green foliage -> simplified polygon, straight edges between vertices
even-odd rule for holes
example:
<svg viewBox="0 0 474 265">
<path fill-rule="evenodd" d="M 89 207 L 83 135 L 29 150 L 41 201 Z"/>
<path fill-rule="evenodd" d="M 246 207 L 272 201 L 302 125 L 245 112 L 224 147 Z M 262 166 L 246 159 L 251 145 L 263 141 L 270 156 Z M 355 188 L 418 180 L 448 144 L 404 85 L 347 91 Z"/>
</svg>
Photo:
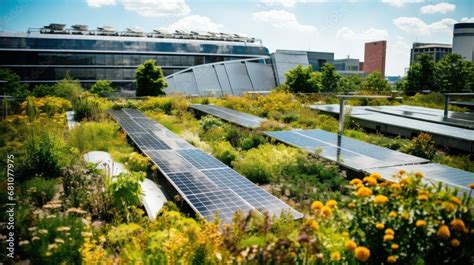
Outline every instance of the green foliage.
<svg viewBox="0 0 474 265">
<path fill-rule="evenodd" d="M 82 88 L 79 81 L 77 80 L 72 79 L 69 75 L 66 75 L 65 78 L 57 82 L 53 87 L 53 92 L 52 96 L 62 97 L 67 99 L 74 103 L 77 98 L 78 98 L 82 91 Z"/>
<path fill-rule="evenodd" d="M 285 83 L 288 87 L 289 91 L 295 93 L 301 92 L 302 93 L 311 93 L 318 92 L 319 90 L 318 84 L 314 81 L 318 78 L 313 72 L 311 65 L 305 67 L 298 65 L 294 68 L 289 70 L 285 75 L 286 79 Z"/>
<path fill-rule="evenodd" d="M 347 92 L 360 90 L 362 84 L 362 80 L 359 75 L 349 75 L 345 76 L 341 76 L 338 86 L 338 91 L 340 91 Z"/>
<path fill-rule="evenodd" d="M 44 205 L 44 204 L 52 199 L 56 191 L 56 180 L 54 179 L 49 180 L 38 177 L 35 177 L 25 182 L 24 186 L 28 196 L 35 206 L 40 207 Z"/>
<path fill-rule="evenodd" d="M 74 119 L 78 121 L 84 120 L 88 120 L 101 121 L 107 117 L 107 111 L 110 107 L 110 102 L 102 98 L 90 95 L 85 93 L 76 99 L 73 104 L 74 115 Z"/>
<path fill-rule="evenodd" d="M 203 117 L 202 117 L 199 122 L 200 125 L 204 131 L 205 132 L 206 132 L 213 128 L 221 127 L 223 124 L 222 120 L 211 115 L 207 115 Z"/>
<path fill-rule="evenodd" d="M 74 147 L 78 149 L 81 153 L 92 151 L 108 151 L 115 146 L 120 144 L 124 144 L 124 142 L 117 138 L 119 128 L 117 124 L 110 121 L 104 121 L 102 122 L 83 122 L 68 132 L 67 142 L 68 146 Z"/>
<path fill-rule="evenodd" d="M 426 133 L 420 133 L 417 137 L 413 138 L 410 144 L 407 145 L 404 149 L 405 152 L 416 156 L 421 157 L 428 159 L 432 159 L 435 156 L 436 152 L 436 147 L 431 135 Z"/>
<path fill-rule="evenodd" d="M 386 91 L 390 91 L 390 87 L 387 81 L 383 78 L 382 74 L 378 72 L 375 72 L 370 74 L 363 80 L 362 87 L 364 90 L 381 92 Z"/>
<path fill-rule="evenodd" d="M 136 87 L 136 96 L 152 96 L 163 95 L 165 94 L 164 90 L 167 86 L 161 67 L 157 66 L 155 60 L 149 59 L 151 60 L 147 60 L 137 68 L 136 73 L 135 81 Z"/>
<path fill-rule="evenodd" d="M 101 97 L 106 97 L 110 95 L 110 94 L 114 92 L 114 90 L 112 86 L 110 81 L 106 80 L 99 80 L 94 84 L 93 84 L 90 90 L 91 93 L 96 94 Z"/>
<path fill-rule="evenodd" d="M 411 93 L 417 93 L 423 90 L 428 90 L 435 91 L 438 89 L 435 85 L 433 76 L 434 66 L 433 58 L 427 54 L 424 54 L 417 56 L 415 62 L 411 65 L 407 74 L 406 81 L 406 89 Z"/>
<path fill-rule="evenodd" d="M 322 66 L 321 71 L 322 76 L 321 78 L 321 82 L 322 90 L 326 92 L 336 92 L 338 88 L 338 84 L 341 77 L 337 72 L 333 64 L 332 64 L 327 63 Z"/>
<path fill-rule="evenodd" d="M 233 161 L 237 158 L 238 154 L 237 150 L 235 150 L 233 146 L 227 141 L 223 141 L 216 143 L 213 147 L 213 151 L 212 155 L 224 163 L 230 166 Z"/>
<path fill-rule="evenodd" d="M 474 64 L 471 62 L 464 59 L 458 54 L 453 53 L 445 56 L 439 61 L 436 64 L 434 68 L 434 77 L 436 84 L 442 92 L 474 92 Z"/>
<path fill-rule="evenodd" d="M 6 83 L 0 83 L 0 87 L 1 89 L 0 91 L 2 95 L 7 95 L 19 98 L 23 98 L 27 96 L 29 92 L 27 89 L 29 85 L 20 83 L 20 76 L 16 74 L 16 73 L 9 69 L 4 68 L 0 68 L 0 80 L 6 81 Z"/>
<path fill-rule="evenodd" d="M 133 213 L 134 210 L 141 205 L 141 197 L 142 193 L 141 186 L 141 182 L 145 179 L 145 174 L 142 172 L 129 172 L 127 173 L 123 173 L 115 177 L 114 181 L 112 181 L 107 185 L 106 183 L 106 191 L 112 199 L 112 204 L 114 208 L 119 214 L 114 217 L 120 221 L 122 219 L 127 221 L 127 222 L 135 220 Z"/>
<path fill-rule="evenodd" d="M 266 139 L 260 134 L 247 130 L 239 128 L 235 126 L 231 126 L 226 130 L 225 134 L 225 138 L 233 147 L 238 148 L 244 150 L 248 150 L 255 147 L 259 146 L 261 144 L 266 143 Z"/>
<path fill-rule="evenodd" d="M 150 161 L 148 157 L 140 154 L 136 152 L 134 152 L 129 155 L 127 159 L 126 164 L 129 170 L 137 172 L 139 171 L 143 171 L 145 172 L 150 164 Z"/>
<path fill-rule="evenodd" d="M 32 96 L 37 97 L 54 96 L 52 95 L 56 96 L 55 90 L 54 92 L 55 87 L 54 85 L 40 84 L 34 86 L 30 94 Z"/>
</svg>

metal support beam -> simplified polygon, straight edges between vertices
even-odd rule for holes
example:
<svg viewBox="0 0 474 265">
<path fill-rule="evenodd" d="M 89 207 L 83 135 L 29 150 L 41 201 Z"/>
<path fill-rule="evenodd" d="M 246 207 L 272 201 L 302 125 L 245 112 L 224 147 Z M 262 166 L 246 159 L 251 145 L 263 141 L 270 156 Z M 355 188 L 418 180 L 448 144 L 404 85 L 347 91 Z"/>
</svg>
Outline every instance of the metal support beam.
<svg viewBox="0 0 474 265">
<path fill-rule="evenodd" d="M 344 107 L 345 99 L 341 97 L 340 99 L 339 97 L 340 102 L 339 109 L 339 128 L 338 133 L 339 135 L 343 135 L 344 127 L 344 115 L 345 117 L 344 111 Z"/>
<path fill-rule="evenodd" d="M 444 103 L 444 118 L 448 118 L 448 112 L 449 102 L 450 96 L 448 95 L 444 95 L 445 98 Z"/>
</svg>

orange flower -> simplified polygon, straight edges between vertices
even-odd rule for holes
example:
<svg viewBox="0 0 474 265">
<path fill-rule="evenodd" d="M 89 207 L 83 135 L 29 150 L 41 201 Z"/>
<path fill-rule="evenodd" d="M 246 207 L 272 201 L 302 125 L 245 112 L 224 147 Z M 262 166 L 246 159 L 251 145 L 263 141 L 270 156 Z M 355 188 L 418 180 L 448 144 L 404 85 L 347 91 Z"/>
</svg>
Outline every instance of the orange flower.
<svg viewBox="0 0 474 265">
<path fill-rule="evenodd" d="M 374 198 L 374 202 L 377 204 L 384 204 L 389 201 L 388 197 L 387 197 L 383 195 L 378 195 Z"/>
<path fill-rule="evenodd" d="M 468 187 L 471 189 L 474 189 L 474 183 L 470 183 L 469 185 L 468 183 Z"/>
<path fill-rule="evenodd" d="M 450 212 L 454 211 L 456 207 L 453 203 L 447 201 L 443 201 L 445 202 L 442 202 L 441 207 L 448 212 Z"/>
<path fill-rule="evenodd" d="M 323 203 L 319 201 L 314 201 L 311 205 L 311 209 L 314 210 L 319 210 L 323 207 Z"/>
<path fill-rule="evenodd" d="M 392 189 L 397 190 L 401 189 L 401 188 L 400 184 L 396 183 L 393 183 L 391 186 Z"/>
<path fill-rule="evenodd" d="M 356 193 L 356 196 L 359 197 L 370 197 L 372 194 L 372 190 L 369 188 L 365 187 L 361 187 Z"/>
<path fill-rule="evenodd" d="M 373 177 L 369 176 L 367 177 L 366 177 L 363 179 L 365 183 L 366 182 L 369 186 L 376 186 L 377 184 L 377 179 Z"/>
<path fill-rule="evenodd" d="M 392 263 L 396 263 L 397 259 L 397 257 L 392 255 L 390 256 L 388 256 L 387 259 L 387 263 L 394 264 Z"/>
<path fill-rule="evenodd" d="M 395 250 L 399 248 L 399 245 L 395 243 L 393 243 L 392 245 L 391 243 L 391 247 L 394 251 Z"/>
<path fill-rule="evenodd" d="M 309 225 L 313 230 L 317 230 L 319 228 L 319 224 L 314 220 L 311 220 L 310 224 Z"/>
<path fill-rule="evenodd" d="M 398 214 L 394 211 L 391 211 L 388 216 L 391 218 L 395 218 L 397 215 Z"/>
<path fill-rule="evenodd" d="M 452 196 L 450 200 L 452 200 L 450 201 L 457 205 L 462 205 L 462 204 L 461 200 L 457 197 L 456 196 Z"/>
<path fill-rule="evenodd" d="M 416 172 L 415 175 L 415 176 L 419 178 L 423 178 L 424 176 L 424 174 L 420 172 Z"/>
<path fill-rule="evenodd" d="M 330 256 L 331 261 L 340 261 L 341 257 L 341 255 L 339 251 L 334 251 L 336 252 L 332 252 Z"/>
<path fill-rule="evenodd" d="M 454 219 L 451 223 L 451 225 L 454 231 L 460 232 L 464 232 L 465 228 L 466 229 L 464 221 L 461 219 Z"/>
<path fill-rule="evenodd" d="M 376 229 L 379 230 L 380 230 L 384 229 L 385 225 L 382 223 L 377 223 L 376 225 Z"/>
<path fill-rule="evenodd" d="M 330 207 L 326 206 L 324 206 L 321 210 L 322 215 L 326 216 L 327 217 L 331 215 L 332 213 L 332 209 Z"/>
<path fill-rule="evenodd" d="M 403 212 L 402 215 L 401 214 L 403 220 L 408 220 L 410 216 L 411 215 L 407 212 Z"/>
<path fill-rule="evenodd" d="M 355 249 L 355 257 L 360 261 L 364 262 L 368 260 L 370 256 L 370 250 L 368 248 L 360 246 Z"/>
<path fill-rule="evenodd" d="M 394 235 L 389 234 L 385 234 L 383 238 L 384 243 L 385 242 L 388 241 L 392 241 L 394 239 Z"/>
<path fill-rule="evenodd" d="M 396 234 L 395 233 L 393 229 L 389 228 L 385 230 L 385 234 L 392 235 Z"/>
<path fill-rule="evenodd" d="M 331 207 L 329 208 L 334 208 L 337 204 L 338 203 L 334 200 L 330 200 L 326 202 L 326 206 Z"/>
<path fill-rule="evenodd" d="M 354 251 L 357 247 L 357 244 L 352 240 L 346 240 L 345 242 L 345 246 L 344 244 L 346 250 L 350 251 Z"/>
<path fill-rule="evenodd" d="M 449 239 L 451 235 L 450 232 L 450 231 L 447 225 L 441 225 L 438 230 L 437 233 L 438 236 L 445 240 Z"/>
<path fill-rule="evenodd" d="M 382 178 L 381 174 L 377 172 L 372 172 L 374 173 L 371 173 L 369 177 L 375 178 L 377 180 L 383 179 Z"/>
<path fill-rule="evenodd" d="M 350 183 L 352 185 L 357 185 L 362 183 L 362 179 L 361 181 L 359 178 L 355 178 L 351 180 Z"/>
<path fill-rule="evenodd" d="M 420 228 L 426 226 L 426 221 L 422 220 L 417 220 L 416 223 L 416 227 Z"/>
<path fill-rule="evenodd" d="M 400 171 L 399 169 L 399 174 L 402 175 L 403 175 L 407 172 L 403 169 L 401 169 Z"/>
<path fill-rule="evenodd" d="M 428 199 L 428 195 L 426 194 L 422 194 L 418 195 L 418 200 L 421 201 L 427 201 Z"/>
<path fill-rule="evenodd" d="M 457 239 L 452 239 L 450 242 L 450 244 L 454 247 L 458 247 L 460 245 L 460 241 Z"/>
</svg>

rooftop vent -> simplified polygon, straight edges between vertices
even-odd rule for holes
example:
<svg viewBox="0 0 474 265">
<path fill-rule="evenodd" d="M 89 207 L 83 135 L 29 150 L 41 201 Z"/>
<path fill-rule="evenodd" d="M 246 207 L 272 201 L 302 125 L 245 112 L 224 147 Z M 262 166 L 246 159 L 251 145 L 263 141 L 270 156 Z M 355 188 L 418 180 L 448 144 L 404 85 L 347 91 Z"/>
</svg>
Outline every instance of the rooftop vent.
<svg viewBox="0 0 474 265">
<path fill-rule="evenodd" d="M 116 32 L 116 28 L 112 26 L 102 26 L 104 27 L 100 27 L 96 28 L 100 31 L 105 32 Z"/>
<path fill-rule="evenodd" d="M 78 31 L 88 31 L 88 27 L 87 25 L 83 25 L 78 24 L 71 26 L 73 30 Z"/>
<path fill-rule="evenodd" d="M 44 30 L 45 29 L 56 31 L 63 31 L 66 25 L 64 24 L 52 23 L 46 26 L 44 26 Z"/>
</svg>

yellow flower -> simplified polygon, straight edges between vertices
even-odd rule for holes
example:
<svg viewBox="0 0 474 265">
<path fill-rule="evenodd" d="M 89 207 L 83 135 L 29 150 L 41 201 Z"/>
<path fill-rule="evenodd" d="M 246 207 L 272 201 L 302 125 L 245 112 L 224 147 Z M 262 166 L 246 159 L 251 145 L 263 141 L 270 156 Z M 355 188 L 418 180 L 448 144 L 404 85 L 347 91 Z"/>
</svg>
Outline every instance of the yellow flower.
<svg viewBox="0 0 474 265">
<path fill-rule="evenodd" d="M 397 190 L 401 189 L 401 188 L 400 184 L 396 183 L 393 183 L 390 187 L 395 190 Z"/>
<path fill-rule="evenodd" d="M 384 243 L 385 242 L 388 241 L 392 241 L 394 239 L 394 235 L 389 234 L 385 234 L 383 238 Z"/>
<path fill-rule="evenodd" d="M 337 204 L 338 203 L 334 200 L 329 200 L 328 202 L 327 200 L 326 206 L 331 207 L 329 208 L 334 208 Z"/>
<path fill-rule="evenodd" d="M 355 178 L 351 180 L 350 183 L 352 185 L 357 185 L 362 183 L 362 179 L 361 181 L 359 178 Z"/>
<path fill-rule="evenodd" d="M 371 173 L 369 177 L 375 178 L 377 180 L 383 179 L 382 178 L 381 174 L 377 172 L 372 172 L 374 173 Z"/>
<path fill-rule="evenodd" d="M 31 240 L 33 241 L 36 241 L 40 239 L 39 237 L 35 236 L 34 237 L 33 236 Z"/>
<path fill-rule="evenodd" d="M 424 174 L 420 172 L 416 172 L 415 175 L 415 176 L 419 178 L 423 178 L 424 176 Z"/>
<path fill-rule="evenodd" d="M 309 225 L 313 230 L 317 230 L 319 228 L 319 224 L 314 220 L 311 220 L 309 224 Z"/>
<path fill-rule="evenodd" d="M 344 237 L 349 237 L 349 233 L 347 231 L 343 231 L 342 234 Z"/>
<path fill-rule="evenodd" d="M 399 248 L 399 245 L 395 243 L 394 243 L 392 244 L 391 245 L 391 249 L 395 250 Z"/>
<path fill-rule="evenodd" d="M 387 197 L 383 195 L 378 195 L 374 198 L 374 202 L 377 204 L 383 204 L 387 202 L 388 202 L 388 197 Z"/>
<path fill-rule="evenodd" d="M 391 211 L 388 216 L 391 218 L 395 218 L 397 215 L 398 214 L 394 211 Z"/>
<path fill-rule="evenodd" d="M 454 247 L 458 247 L 460 245 L 460 241 L 457 239 L 452 239 L 450 242 L 450 244 Z"/>
<path fill-rule="evenodd" d="M 382 223 L 377 223 L 376 225 L 376 229 L 379 230 L 380 230 L 384 229 L 385 225 Z"/>
<path fill-rule="evenodd" d="M 426 221 L 422 220 L 417 220 L 416 223 L 416 227 L 420 228 L 426 226 Z"/>
<path fill-rule="evenodd" d="M 330 207 L 326 206 L 324 206 L 321 210 L 322 215 L 326 216 L 327 217 L 331 215 L 332 213 L 332 209 Z"/>
<path fill-rule="evenodd" d="M 370 256 L 370 250 L 368 248 L 361 246 L 362 247 L 357 247 L 355 250 L 355 256 L 358 260 L 363 262 L 367 261 Z"/>
<path fill-rule="evenodd" d="M 407 177 L 402 179 L 401 178 L 400 183 L 402 186 L 409 185 L 412 183 L 412 179 L 409 177 Z"/>
<path fill-rule="evenodd" d="M 454 219 L 451 223 L 451 225 L 454 231 L 461 232 L 462 232 L 466 229 L 464 221 L 461 219 Z"/>
<path fill-rule="evenodd" d="M 470 183 L 469 185 L 468 183 L 468 187 L 471 189 L 474 189 L 474 183 Z"/>
<path fill-rule="evenodd" d="M 392 235 L 396 234 L 395 233 L 393 229 L 389 228 L 385 230 L 385 234 Z"/>
<path fill-rule="evenodd" d="M 445 202 L 442 202 L 441 207 L 448 212 L 450 212 L 454 211 L 456 207 L 453 203 L 447 201 L 443 201 Z"/>
<path fill-rule="evenodd" d="M 314 210 L 319 210 L 323 207 L 323 203 L 319 201 L 314 201 L 311 205 L 311 209 Z"/>
<path fill-rule="evenodd" d="M 388 256 L 387 259 L 387 263 L 394 264 L 392 263 L 396 263 L 397 259 L 397 257 L 392 255 L 390 256 Z"/>
<path fill-rule="evenodd" d="M 369 186 L 376 186 L 377 184 L 377 179 L 373 177 L 369 176 L 370 177 L 366 177 L 363 179 L 365 183 L 366 182 Z"/>
<path fill-rule="evenodd" d="M 352 209 L 356 207 L 356 206 L 354 202 L 352 202 L 348 204 L 348 207 Z"/>
<path fill-rule="evenodd" d="M 60 227 L 59 226 L 56 230 L 59 232 L 65 232 L 70 231 L 70 227 L 64 226 Z"/>
<path fill-rule="evenodd" d="M 341 255 L 339 251 L 334 251 L 336 252 L 332 252 L 330 256 L 332 262 L 333 261 L 340 261 L 341 257 Z"/>
<path fill-rule="evenodd" d="M 403 169 L 402 169 L 399 171 L 399 175 L 403 175 L 407 172 Z"/>
<path fill-rule="evenodd" d="M 454 204 L 460 205 L 462 204 L 461 200 L 457 197 L 456 196 L 452 196 L 450 200 L 452 201 L 450 202 L 456 203 Z"/>
<path fill-rule="evenodd" d="M 359 197 L 370 197 L 372 194 L 372 190 L 369 188 L 365 187 L 361 187 L 356 193 L 356 196 Z"/>
<path fill-rule="evenodd" d="M 353 251 L 357 248 L 357 244 L 352 240 L 346 240 L 345 243 L 345 249 L 349 251 Z"/>
<path fill-rule="evenodd" d="M 403 212 L 402 215 L 401 214 L 403 220 L 408 220 L 410 216 L 411 215 L 407 212 Z"/>
<path fill-rule="evenodd" d="M 438 236 L 445 240 L 449 239 L 450 235 L 451 237 L 450 231 L 447 225 L 441 225 L 438 230 L 437 233 Z"/>
<path fill-rule="evenodd" d="M 55 241 L 55 243 L 62 244 L 66 243 L 65 242 L 64 240 L 60 238 L 56 238 Z"/>
<path fill-rule="evenodd" d="M 428 195 L 426 194 L 422 194 L 418 195 L 418 200 L 421 201 L 427 201 L 428 199 Z"/>
<path fill-rule="evenodd" d="M 48 234 L 48 230 L 44 229 L 40 229 L 38 232 L 41 234 Z"/>
</svg>

